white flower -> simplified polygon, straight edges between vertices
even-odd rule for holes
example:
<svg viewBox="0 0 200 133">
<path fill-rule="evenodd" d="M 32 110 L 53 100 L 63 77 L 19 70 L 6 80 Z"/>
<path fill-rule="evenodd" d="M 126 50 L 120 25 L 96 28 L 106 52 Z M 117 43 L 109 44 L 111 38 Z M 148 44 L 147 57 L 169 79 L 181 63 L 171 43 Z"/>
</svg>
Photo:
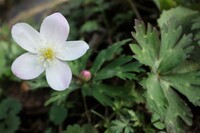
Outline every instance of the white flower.
<svg viewBox="0 0 200 133">
<path fill-rule="evenodd" d="M 72 73 L 67 63 L 63 61 L 69 61 L 74 60 L 80 57 L 85 54 L 89 47 L 87 43 L 83 41 L 66 41 L 69 33 L 69 25 L 67 21 L 61 13 L 55 13 L 46 17 L 42 23 L 40 29 L 40 33 L 38 32 L 29 25 L 25 23 L 19 23 L 13 26 L 11 31 L 13 39 L 17 42 L 19 46 L 28 51 L 28 52 L 23 54 L 16 59 L 13 63 L 11 68 L 13 73 L 18 77 L 25 80 L 33 79 L 37 77 L 45 71 L 47 81 L 51 88 L 55 90 L 63 90 L 69 87 L 72 77 Z"/>
</svg>

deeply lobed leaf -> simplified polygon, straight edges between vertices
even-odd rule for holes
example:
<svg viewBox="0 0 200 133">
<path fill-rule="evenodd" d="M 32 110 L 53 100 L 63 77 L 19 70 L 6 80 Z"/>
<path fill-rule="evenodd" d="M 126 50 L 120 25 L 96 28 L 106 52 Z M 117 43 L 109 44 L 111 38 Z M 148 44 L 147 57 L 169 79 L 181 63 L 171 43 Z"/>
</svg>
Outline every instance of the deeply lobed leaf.
<svg viewBox="0 0 200 133">
<path fill-rule="evenodd" d="M 122 49 L 121 46 L 125 44 L 131 40 L 129 39 L 125 40 L 122 41 L 118 42 L 117 42 L 111 46 L 106 49 L 101 51 L 98 55 L 95 60 L 92 68 L 91 69 L 91 73 L 94 75 L 96 75 L 97 72 L 101 67 L 105 61 L 107 61 L 111 60 L 117 55 L 120 53 L 121 53 Z"/>
<path fill-rule="evenodd" d="M 148 25 L 146 30 L 144 23 L 137 20 L 135 22 L 136 26 L 134 27 L 136 31 L 137 32 L 132 32 L 132 36 L 135 38 L 139 45 L 133 45 L 135 44 L 130 45 L 132 51 L 136 54 L 135 57 L 137 59 L 143 64 L 150 66 L 153 68 L 158 56 L 159 52 L 159 48 L 160 42 L 157 30 L 154 28 L 149 24 Z"/>
<path fill-rule="evenodd" d="M 98 70 L 96 77 L 95 75 L 94 80 L 101 80 L 114 77 L 115 76 L 116 76 L 122 79 L 137 79 L 136 75 L 132 72 L 139 72 L 143 70 L 140 68 L 141 64 L 137 62 L 129 62 L 133 59 L 132 58 L 131 56 L 123 56 L 123 55 L 121 56 L 110 63 L 104 67 L 99 71 Z"/>
<path fill-rule="evenodd" d="M 198 63 L 191 61 L 186 61 L 193 50 L 193 46 L 191 45 L 192 39 L 192 35 L 183 35 L 181 26 L 177 24 L 174 20 L 170 19 L 170 21 L 166 24 L 162 24 L 161 31 L 161 35 L 160 40 L 156 30 L 152 30 L 153 28 L 148 24 L 146 29 L 144 23 L 136 21 L 135 32 L 133 36 L 139 44 L 131 44 L 130 46 L 132 50 L 135 54 L 135 58 L 139 60 L 143 64 L 147 65 L 151 68 L 151 72 L 149 73 L 147 78 L 144 80 L 142 84 L 147 90 L 146 96 L 147 100 L 147 104 L 151 111 L 159 115 L 161 121 L 164 122 L 168 132 L 173 133 L 184 133 L 184 128 L 183 128 L 185 124 L 190 125 L 192 124 L 192 114 L 190 109 L 185 102 L 181 98 L 177 92 L 182 94 L 192 103 L 198 107 L 200 104 L 200 80 L 199 71 L 200 69 Z"/>
<path fill-rule="evenodd" d="M 161 27 L 167 22 L 171 19 L 172 19 L 176 20 L 178 24 L 180 24 L 183 28 L 184 33 L 189 33 L 191 28 L 191 20 L 192 20 L 197 17 L 198 17 L 198 11 L 193 10 L 191 9 L 180 6 L 173 8 L 172 9 L 163 11 L 159 19 L 158 20 L 159 27 Z"/>
<path fill-rule="evenodd" d="M 160 64 L 157 71 L 159 72 L 157 73 L 163 73 L 168 71 L 174 68 L 180 64 L 180 63 L 184 62 L 187 57 L 188 54 L 193 50 L 193 46 L 190 45 L 192 41 L 192 36 L 191 34 L 187 35 L 182 35 L 182 30 L 181 26 L 176 26 L 176 22 L 173 22 L 173 20 L 166 25 L 163 25 L 162 29 L 161 27 L 161 43 L 158 62 L 160 63 Z"/>
<path fill-rule="evenodd" d="M 199 83 L 200 77 L 200 72 L 188 72 L 190 73 L 173 74 L 162 76 L 162 79 L 168 82 L 170 86 L 174 88 L 181 93 L 187 97 L 190 102 L 197 106 L 200 106 L 200 81 Z"/>
<path fill-rule="evenodd" d="M 166 97 L 168 102 L 168 106 L 165 118 L 165 122 L 166 126 L 168 132 L 173 133 L 181 133 L 185 131 L 183 127 L 183 121 L 188 125 L 192 125 L 192 114 L 190 109 L 187 105 L 178 95 L 170 86 L 168 82 L 162 81 L 161 85 L 164 91 L 165 97 Z"/>
<path fill-rule="evenodd" d="M 114 104 L 114 100 L 118 98 L 124 99 L 128 100 L 133 98 L 132 93 L 131 95 L 132 88 L 130 88 L 119 86 L 114 86 L 103 84 L 92 84 L 94 85 L 90 87 L 93 89 L 90 90 L 92 94 L 93 97 L 95 97 L 95 99 L 99 101 L 102 105 L 107 105 L 112 106 Z"/>
<path fill-rule="evenodd" d="M 195 41 L 198 41 L 199 45 L 200 43 L 200 17 L 198 17 L 194 19 L 191 27 L 191 30 L 195 33 L 194 38 Z"/>
</svg>

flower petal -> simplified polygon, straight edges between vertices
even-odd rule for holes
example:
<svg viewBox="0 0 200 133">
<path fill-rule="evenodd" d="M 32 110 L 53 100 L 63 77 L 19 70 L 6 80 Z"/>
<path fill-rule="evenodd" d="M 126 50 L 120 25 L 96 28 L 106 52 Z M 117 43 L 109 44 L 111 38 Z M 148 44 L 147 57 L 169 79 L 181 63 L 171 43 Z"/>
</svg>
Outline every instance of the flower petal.
<svg viewBox="0 0 200 133">
<path fill-rule="evenodd" d="M 25 80 L 33 79 L 37 77 L 44 71 L 44 67 L 39 64 L 38 60 L 38 56 L 37 55 L 29 54 L 31 53 L 27 53 L 23 54 L 16 59 L 13 63 L 11 68 L 13 73 L 18 77 Z"/>
<path fill-rule="evenodd" d="M 61 43 L 65 42 L 68 36 L 69 32 L 69 25 L 67 21 L 63 15 L 59 13 L 54 13 L 54 14 L 47 16 L 42 23 L 40 30 L 40 32 L 46 41 L 51 43 L 55 43 L 59 45 Z"/>
<path fill-rule="evenodd" d="M 38 48 L 41 41 L 41 37 L 39 33 L 40 32 L 38 32 L 33 28 L 29 25 L 25 23 L 17 23 L 19 24 L 15 24 L 12 28 L 11 33 L 13 38 L 18 44 L 20 46 L 24 49 L 28 51 L 33 53 L 37 53 Z"/>
<path fill-rule="evenodd" d="M 62 50 L 61 47 L 59 51 L 58 49 L 56 52 L 56 57 L 62 60 L 66 60 L 68 61 L 77 59 L 85 54 L 86 52 L 89 48 L 88 44 L 86 42 L 82 41 L 67 41 L 65 45 L 62 46 Z"/>
<path fill-rule="evenodd" d="M 67 88 L 68 88 L 72 78 L 72 73 L 68 65 L 65 63 L 58 60 L 54 60 L 56 61 L 54 62 L 48 67 L 47 66 L 46 73 L 46 78 L 48 83 L 52 89 L 56 90 L 61 91 Z"/>
</svg>

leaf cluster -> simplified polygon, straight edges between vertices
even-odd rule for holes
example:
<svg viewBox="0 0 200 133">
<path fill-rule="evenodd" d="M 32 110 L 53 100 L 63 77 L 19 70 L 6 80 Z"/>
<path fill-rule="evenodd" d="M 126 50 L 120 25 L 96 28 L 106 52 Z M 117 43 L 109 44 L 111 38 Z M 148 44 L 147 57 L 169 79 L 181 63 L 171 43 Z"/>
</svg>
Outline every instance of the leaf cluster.
<svg viewBox="0 0 200 133">
<path fill-rule="evenodd" d="M 7 98 L 3 100 L 0 104 L 0 122 L 1 120 L 0 127 L 0 132 L 5 133 L 14 133 L 18 128 L 20 124 L 20 120 L 18 116 L 16 115 L 21 111 L 22 107 L 19 101 L 16 100 L 12 98 Z"/>
<path fill-rule="evenodd" d="M 121 86 L 117 86 L 109 85 L 102 82 L 106 79 L 111 79 L 116 77 L 123 80 L 127 79 L 132 80 L 137 80 L 136 74 L 134 73 L 138 73 L 143 71 L 144 70 L 140 68 L 141 65 L 137 62 L 133 62 L 133 58 L 130 56 L 120 55 L 122 51 L 122 46 L 130 41 L 130 39 L 128 39 L 114 44 L 106 49 L 101 51 L 97 56 L 94 61 L 94 63 L 92 67 L 91 67 L 89 71 L 90 71 L 92 75 L 92 79 L 90 81 L 86 82 L 82 79 L 81 75 L 81 71 L 87 69 L 88 60 L 91 55 L 91 51 L 90 51 L 84 56 L 78 60 L 71 62 L 69 62 L 70 68 L 71 68 L 73 73 L 77 78 L 78 82 L 72 82 L 72 85 L 68 89 L 61 93 L 59 92 L 52 93 L 52 98 L 47 101 L 46 105 L 53 102 L 57 100 L 66 99 L 69 94 L 75 90 L 79 88 L 81 88 L 82 94 L 85 96 L 92 96 L 102 104 L 105 105 L 113 105 L 113 99 L 119 98 L 128 99 L 127 93 L 128 94 L 131 94 L 132 88 Z M 132 96 L 130 95 L 130 99 Z"/>
<path fill-rule="evenodd" d="M 178 6 L 183 5 L 181 6 L 186 6 L 191 8 L 191 7 L 195 8 L 193 7 L 199 8 L 198 2 L 199 4 L 199 2 L 195 0 L 153 0 L 159 9 L 160 10 L 164 10 L 172 8 Z"/>
<path fill-rule="evenodd" d="M 113 120 L 111 121 L 109 126 L 107 130 L 104 132 L 107 133 L 134 133 L 136 128 L 141 128 L 142 126 L 140 119 L 134 111 L 126 108 L 126 110 L 124 107 L 124 110 L 123 108 L 119 114 L 118 119 Z"/>
<path fill-rule="evenodd" d="M 12 75 L 10 68 L 11 65 L 13 60 L 20 54 L 22 53 L 22 51 L 19 47 L 18 45 L 17 45 L 9 38 L 10 36 L 9 30 L 7 25 L 4 25 L 0 30 L 1 30 L 0 37 L 0 69 L 1 67 L 0 72 L 0 79 L 3 79 L 5 76 L 11 78 L 12 80 L 16 80 L 17 79 L 13 76 Z"/>
<path fill-rule="evenodd" d="M 124 55 L 121 55 L 123 49 L 122 47 L 126 44 L 130 42 L 130 39 L 128 39 L 115 43 L 109 47 L 99 52 L 94 61 L 93 65 L 89 69 L 88 62 L 93 53 L 90 51 L 84 56 L 77 60 L 69 63 L 72 72 L 75 77 L 71 84 L 69 88 L 61 92 L 53 92 L 50 99 L 46 103 L 46 105 L 53 103 L 62 104 L 68 98 L 69 94 L 80 89 L 81 92 L 84 98 L 87 96 L 93 97 L 95 99 L 102 105 L 106 107 L 107 106 L 111 107 L 115 112 L 119 112 L 123 107 L 131 107 L 135 99 L 138 99 L 138 103 L 144 100 L 136 95 L 135 87 L 133 83 L 129 83 L 127 86 L 124 81 L 128 79 L 132 82 L 131 80 L 138 80 L 136 73 L 145 71 L 141 67 L 140 63 L 133 61 L 133 57 Z M 91 72 L 92 77 L 89 81 L 85 81 L 81 76 L 81 70 L 87 70 Z M 54 123 L 59 119 L 61 123 L 60 116 L 61 115 L 52 115 L 58 111 L 58 107 L 56 110 L 54 108 L 54 113 L 50 113 L 50 117 Z M 138 123 L 134 120 L 130 120 L 134 117 L 128 117 L 125 121 L 130 121 L 129 126 L 126 130 L 131 132 L 135 127 L 131 127 L 131 123 Z M 124 84 L 111 84 L 105 83 L 105 80 L 110 80 L 115 79 Z M 77 133 L 78 127 L 74 128 L 69 126 L 67 129 L 67 133 L 72 130 Z M 114 119 L 112 117 L 108 118 L 104 118 L 104 116 L 102 116 L 103 121 L 107 119 L 110 121 L 110 119 Z M 95 110 L 89 110 L 89 112 L 95 112 Z M 95 115 L 99 114 L 96 111 Z M 59 116 L 56 119 L 55 116 Z M 119 121 L 123 121 L 121 118 Z M 84 130 L 81 128 L 80 126 L 80 130 Z M 113 116 L 116 114 L 114 112 Z M 115 120 L 118 121 L 118 119 Z"/>
<path fill-rule="evenodd" d="M 88 123 L 89 124 L 84 124 L 83 126 L 77 125 L 79 124 L 71 125 L 67 126 L 66 130 L 62 132 L 65 133 L 98 133 L 98 132 L 92 125 Z"/>
<path fill-rule="evenodd" d="M 105 84 L 103 81 L 107 79 L 115 78 L 116 77 L 123 80 L 127 79 L 132 80 L 137 80 L 137 78 L 135 74 L 136 73 L 143 71 L 140 67 L 140 64 L 137 62 L 133 62 L 133 58 L 130 56 L 120 55 L 122 51 L 122 46 L 131 40 L 123 40 L 125 41 L 118 42 L 112 45 L 106 49 L 101 51 L 97 56 L 94 61 L 93 65 L 90 69 L 91 75 L 92 73 L 92 78 L 89 82 L 85 83 L 82 87 L 82 92 L 84 96 L 88 96 L 86 95 L 92 96 L 102 104 L 112 106 L 113 104 L 113 100 L 117 98 L 128 99 L 127 93 L 131 92 L 132 89 L 124 87 L 123 85 L 118 86 L 114 85 Z M 80 70 L 81 69 L 77 69 L 75 66 L 76 70 Z M 76 63 L 79 64 L 83 64 L 81 63 Z M 131 94 L 130 97 L 132 97 Z"/>
<path fill-rule="evenodd" d="M 67 109 L 65 107 L 59 106 L 55 104 L 53 104 L 50 109 L 49 113 L 49 117 L 52 122 L 56 125 L 59 125 L 60 124 L 66 119 L 67 115 Z"/>
<path fill-rule="evenodd" d="M 152 27 L 149 23 L 146 28 L 144 23 L 140 21 L 136 20 L 135 25 L 135 30 L 132 34 L 138 44 L 131 44 L 130 46 L 132 50 L 135 54 L 135 58 L 143 64 L 150 67 L 151 71 L 148 73 L 148 77 L 144 79 L 142 83 L 141 83 L 146 90 L 146 94 L 147 104 L 151 111 L 159 116 L 161 121 L 165 123 L 167 131 L 171 133 L 182 133 L 186 130 L 183 128 L 185 124 L 190 125 L 192 124 L 192 115 L 191 110 L 188 106 L 186 102 L 180 97 L 179 93 L 186 97 L 190 102 L 196 106 L 200 106 L 200 86 L 199 69 L 198 65 L 194 62 L 188 60 L 189 55 L 193 52 L 192 38 L 192 34 L 184 34 L 183 31 L 182 26 L 173 19 L 169 19 L 168 16 L 167 23 L 160 24 L 160 36 L 159 36 L 157 29 Z M 163 22 L 164 18 L 159 20 Z"/>
</svg>

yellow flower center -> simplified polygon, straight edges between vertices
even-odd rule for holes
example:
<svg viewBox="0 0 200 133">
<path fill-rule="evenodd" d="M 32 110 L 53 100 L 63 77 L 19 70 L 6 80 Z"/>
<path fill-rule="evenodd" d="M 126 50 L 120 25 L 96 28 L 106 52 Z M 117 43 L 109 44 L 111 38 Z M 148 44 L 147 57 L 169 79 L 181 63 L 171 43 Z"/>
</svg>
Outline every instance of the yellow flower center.
<svg viewBox="0 0 200 133">
<path fill-rule="evenodd" d="M 53 63 L 54 63 L 56 57 L 55 54 L 56 56 L 55 50 L 51 47 L 44 47 L 40 49 L 39 50 L 40 54 L 39 52 L 39 62 L 42 63 L 43 67 L 45 67 L 45 68 L 49 66 Z"/>
<path fill-rule="evenodd" d="M 41 50 L 42 58 L 45 60 L 52 60 L 53 59 L 55 55 L 54 51 L 50 48 L 45 48 Z"/>
</svg>

